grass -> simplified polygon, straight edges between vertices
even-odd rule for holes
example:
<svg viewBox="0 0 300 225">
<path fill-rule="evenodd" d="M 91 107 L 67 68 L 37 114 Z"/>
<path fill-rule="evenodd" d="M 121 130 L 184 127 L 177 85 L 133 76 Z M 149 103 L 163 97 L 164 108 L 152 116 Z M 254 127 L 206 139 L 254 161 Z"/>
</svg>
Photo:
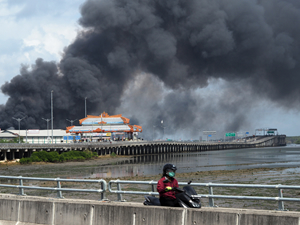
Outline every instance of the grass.
<svg viewBox="0 0 300 225">
<path fill-rule="evenodd" d="M 35 152 L 28 158 L 21 158 L 20 160 L 20 164 L 30 164 L 33 162 L 49 162 L 54 163 L 58 162 L 77 161 L 82 161 L 91 159 L 96 158 L 98 157 L 97 153 L 91 151 L 87 149 L 83 151 L 72 151 L 64 152 L 60 154 L 56 151 L 52 152 L 41 151 L 39 152 Z"/>
</svg>

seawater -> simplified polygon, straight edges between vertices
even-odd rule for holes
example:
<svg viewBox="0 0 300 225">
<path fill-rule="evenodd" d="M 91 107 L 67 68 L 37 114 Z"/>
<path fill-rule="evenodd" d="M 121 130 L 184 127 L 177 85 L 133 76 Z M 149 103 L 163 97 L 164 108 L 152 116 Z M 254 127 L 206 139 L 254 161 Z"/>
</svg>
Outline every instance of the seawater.
<svg viewBox="0 0 300 225">
<path fill-rule="evenodd" d="M 81 175 L 70 176 L 67 178 L 120 178 L 128 176 L 155 175 L 160 174 L 165 163 L 171 163 L 176 165 L 179 173 L 203 171 L 222 170 L 233 170 L 259 168 L 273 168 L 280 167 L 295 168 L 300 165 L 300 146 L 286 146 L 284 147 L 276 147 L 260 148 L 242 149 L 211 151 L 184 153 L 174 153 L 153 155 L 137 156 L 129 160 L 125 160 L 116 164 L 85 169 Z"/>
</svg>

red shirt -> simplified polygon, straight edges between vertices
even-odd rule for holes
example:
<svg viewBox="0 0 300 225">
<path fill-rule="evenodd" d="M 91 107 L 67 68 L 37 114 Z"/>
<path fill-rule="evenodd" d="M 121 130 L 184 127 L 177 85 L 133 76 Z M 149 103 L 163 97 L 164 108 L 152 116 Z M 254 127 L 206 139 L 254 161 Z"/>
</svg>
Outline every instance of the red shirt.
<svg viewBox="0 0 300 225">
<path fill-rule="evenodd" d="M 160 197 L 164 197 L 172 199 L 176 199 L 176 195 L 175 197 L 176 191 L 167 191 L 166 193 L 165 189 L 167 186 L 174 187 L 178 187 L 178 182 L 175 178 L 171 178 L 168 180 L 170 181 L 165 183 L 162 181 L 166 180 L 166 177 L 162 177 L 158 182 L 157 186 L 157 190 L 159 193 Z"/>
</svg>

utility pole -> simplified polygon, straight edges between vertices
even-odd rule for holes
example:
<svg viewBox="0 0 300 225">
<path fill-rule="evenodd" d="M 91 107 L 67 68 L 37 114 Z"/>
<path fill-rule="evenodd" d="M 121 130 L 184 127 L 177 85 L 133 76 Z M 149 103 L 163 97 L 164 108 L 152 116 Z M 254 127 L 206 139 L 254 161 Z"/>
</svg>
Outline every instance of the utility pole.
<svg viewBox="0 0 300 225">
<path fill-rule="evenodd" d="M 152 140 L 153 142 L 154 140 L 154 128 L 157 126 L 153 125 Z"/>
<path fill-rule="evenodd" d="M 52 139 L 51 143 L 53 143 L 53 89 L 51 92 L 51 123 L 52 135 Z"/>
<path fill-rule="evenodd" d="M 163 130 L 163 141 L 164 139 L 165 128 L 166 128 L 163 124 L 163 120 L 161 120 L 161 122 Z"/>
<path fill-rule="evenodd" d="M 20 123 L 23 119 L 27 117 L 26 115 L 25 117 L 21 118 L 17 118 L 11 117 L 14 119 L 18 121 L 19 125 L 19 145 L 20 143 Z"/>
<path fill-rule="evenodd" d="M 71 123 L 71 126 L 73 126 L 73 122 L 74 122 L 78 119 L 72 120 L 65 119 Z"/>
<path fill-rule="evenodd" d="M 87 97 L 85 97 L 85 119 L 87 116 L 87 107 L 86 103 Z"/>
<path fill-rule="evenodd" d="M 48 134 L 49 131 L 48 126 L 48 122 L 52 119 L 47 119 L 41 118 L 47 122 L 47 138 L 49 142 L 49 132 Z"/>
<path fill-rule="evenodd" d="M 85 119 L 87 116 L 87 104 L 86 103 L 87 97 L 85 97 Z"/>
</svg>

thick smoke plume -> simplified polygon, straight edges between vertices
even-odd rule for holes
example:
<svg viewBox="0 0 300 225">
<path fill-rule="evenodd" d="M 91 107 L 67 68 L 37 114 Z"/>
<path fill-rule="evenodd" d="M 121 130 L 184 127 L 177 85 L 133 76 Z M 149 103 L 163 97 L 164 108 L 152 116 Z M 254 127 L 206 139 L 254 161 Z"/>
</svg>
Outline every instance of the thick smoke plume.
<svg viewBox="0 0 300 225">
<path fill-rule="evenodd" d="M 263 99 L 288 108 L 299 103 L 300 63 L 300 4 L 298 0 L 212 0 L 146 0 L 142 1 L 112 0 L 88 0 L 82 5 L 79 23 L 83 28 L 73 43 L 65 48 L 64 55 L 60 62 L 46 62 L 38 58 L 35 64 L 30 67 L 23 66 L 19 74 L 1 87 L 2 92 L 9 96 L 7 103 L 1 107 L 0 125 L 2 129 L 17 125 L 11 117 L 29 116 L 24 121 L 26 128 L 45 128 L 47 123 L 40 118 L 50 118 L 50 93 L 53 89 L 54 113 L 54 128 L 64 128 L 68 125 L 66 119 L 79 119 L 84 117 L 84 100 L 87 96 L 88 114 L 99 115 L 103 110 L 111 114 L 122 113 L 136 123 L 143 126 L 147 138 L 157 136 L 159 131 L 169 135 L 179 132 L 191 135 L 205 129 L 235 131 L 242 129 L 250 124 L 248 112 Z M 215 90 L 209 90 L 211 83 L 215 83 Z"/>
</svg>

